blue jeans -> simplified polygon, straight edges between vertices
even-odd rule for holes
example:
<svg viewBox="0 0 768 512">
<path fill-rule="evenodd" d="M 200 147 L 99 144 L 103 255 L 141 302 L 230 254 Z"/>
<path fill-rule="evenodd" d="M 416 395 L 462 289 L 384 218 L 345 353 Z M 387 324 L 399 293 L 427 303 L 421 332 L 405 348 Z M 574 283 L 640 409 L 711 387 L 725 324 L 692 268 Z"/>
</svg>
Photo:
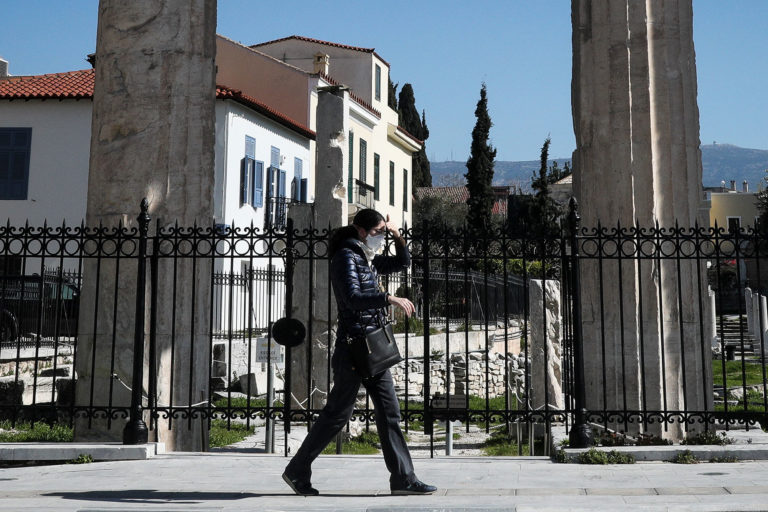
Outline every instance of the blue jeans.
<svg viewBox="0 0 768 512">
<path fill-rule="evenodd" d="M 332 357 L 333 385 L 326 404 L 304 441 L 285 469 L 290 476 L 308 482 L 311 478 L 311 464 L 348 422 L 353 412 L 358 391 L 361 383 L 365 386 L 374 405 L 377 429 L 386 466 L 390 473 L 390 488 L 403 487 L 416 480 L 412 462 L 407 445 L 399 425 L 400 419 L 399 403 L 395 391 L 392 377 L 389 370 L 369 379 L 363 380 L 352 368 L 349 351 L 338 341 Z"/>
</svg>

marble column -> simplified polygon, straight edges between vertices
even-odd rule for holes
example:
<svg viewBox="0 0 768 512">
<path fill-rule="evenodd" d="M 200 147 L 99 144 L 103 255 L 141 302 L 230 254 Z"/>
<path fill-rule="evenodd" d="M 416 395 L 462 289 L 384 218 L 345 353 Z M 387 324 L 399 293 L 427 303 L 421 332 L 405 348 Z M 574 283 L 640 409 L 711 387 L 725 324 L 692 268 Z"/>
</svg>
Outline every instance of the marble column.
<svg viewBox="0 0 768 512">
<path fill-rule="evenodd" d="M 153 0 L 100 0 L 96 50 L 91 149 L 86 222 L 90 225 L 135 227 L 140 199 L 147 197 L 152 220 L 150 236 L 159 220 L 159 226 L 210 226 L 213 218 L 216 0 L 200 0 L 165 2 Z M 128 406 L 131 394 L 119 381 L 132 385 L 134 302 L 136 294 L 136 263 L 128 259 L 121 260 L 118 273 L 116 259 L 105 258 L 98 263 L 92 259 L 85 264 L 77 358 L 78 375 L 77 404 Z M 210 358 L 209 316 L 210 306 L 210 263 L 181 258 L 176 263 L 160 258 L 157 291 L 157 401 L 160 406 L 186 406 L 206 400 Z M 149 438 L 165 442 L 169 450 L 201 450 L 207 448 L 207 422 L 185 418 L 171 421 L 161 418 Z M 125 419 L 76 421 L 76 440 L 121 441 Z M 148 392 L 149 347 L 145 347 L 144 393 Z M 111 368 L 111 354 L 115 354 L 115 366 Z"/>
<path fill-rule="evenodd" d="M 573 47 L 572 107 L 577 147 L 574 157 L 574 192 L 581 206 L 582 225 L 588 229 L 630 227 L 637 221 L 642 227 L 688 227 L 706 224 L 701 191 L 701 161 L 695 61 L 692 33 L 692 5 L 690 0 L 593 0 L 572 0 Z M 706 310 L 706 274 L 694 261 L 644 259 L 639 262 L 629 258 L 621 260 L 581 260 L 582 308 L 588 409 L 657 411 L 702 410 L 711 405 L 710 344 L 703 334 L 701 312 Z M 681 424 L 659 425 L 618 424 L 613 428 L 633 430 L 641 429 L 670 438 L 682 437 Z"/>
</svg>

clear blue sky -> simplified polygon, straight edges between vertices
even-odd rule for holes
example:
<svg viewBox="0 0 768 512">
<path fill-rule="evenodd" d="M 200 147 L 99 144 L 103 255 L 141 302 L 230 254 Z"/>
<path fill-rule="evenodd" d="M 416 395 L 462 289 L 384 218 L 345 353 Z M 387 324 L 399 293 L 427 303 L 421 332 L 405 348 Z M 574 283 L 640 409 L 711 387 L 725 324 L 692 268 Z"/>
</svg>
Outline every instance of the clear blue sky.
<svg viewBox="0 0 768 512">
<path fill-rule="evenodd" d="M 413 84 L 418 109 L 425 109 L 431 136 L 426 145 L 430 160 L 467 159 L 475 108 L 481 82 L 487 82 L 490 114 L 494 123 L 491 135 L 500 160 L 535 160 L 546 135 L 552 135 L 551 157 L 569 157 L 575 145 L 570 111 L 571 48 L 570 0 L 482 0 L 468 1 L 434 0 L 376 2 L 305 0 L 270 2 L 246 0 L 218 0 L 218 32 L 243 43 L 251 44 L 295 34 L 359 46 L 372 47 L 390 63 L 393 82 Z M 694 0 L 694 22 L 702 144 L 731 143 L 744 147 L 768 149 L 765 125 L 768 109 L 766 52 L 768 48 L 768 0 Z M 18 75 L 58 72 L 89 67 L 83 57 L 95 50 L 98 0 L 28 0 L 3 2 L 0 35 L 0 56 L 9 61 L 11 74 Z"/>
</svg>

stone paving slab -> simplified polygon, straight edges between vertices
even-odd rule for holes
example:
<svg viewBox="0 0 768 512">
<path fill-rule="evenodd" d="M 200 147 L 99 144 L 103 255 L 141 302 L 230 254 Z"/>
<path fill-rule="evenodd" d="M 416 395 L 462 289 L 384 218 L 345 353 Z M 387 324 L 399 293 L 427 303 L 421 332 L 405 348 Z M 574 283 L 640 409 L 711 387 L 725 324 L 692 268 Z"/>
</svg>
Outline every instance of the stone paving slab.
<svg viewBox="0 0 768 512">
<path fill-rule="evenodd" d="M 342 510 L 377 512 L 390 511 L 434 511 L 629 510 L 768 511 L 768 462 L 680 465 L 664 463 L 649 463 L 615 466 L 589 466 L 553 463 L 539 458 L 440 458 L 415 460 L 417 475 L 425 481 L 437 485 L 440 491 L 433 496 L 390 496 L 388 488 L 388 474 L 381 456 L 321 456 L 313 466 L 313 483 L 322 493 L 317 497 L 300 497 L 292 494 L 280 477 L 287 460 L 280 456 L 236 453 L 171 453 L 140 461 L 99 462 L 91 464 L 7 468 L 0 470 L 0 509 L 4 511 L 178 511 L 319 511 Z"/>
<path fill-rule="evenodd" d="M 90 455 L 96 461 L 135 460 L 144 460 L 166 452 L 164 443 L 150 443 L 138 445 L 124 445 L 120 443 L 79 443 L 35 442 L 33 443 L 0 443 L 0 461 L 9 462 L 34 461 L 68 461 L 76 458 L 82 454 Z"/>
</svg>

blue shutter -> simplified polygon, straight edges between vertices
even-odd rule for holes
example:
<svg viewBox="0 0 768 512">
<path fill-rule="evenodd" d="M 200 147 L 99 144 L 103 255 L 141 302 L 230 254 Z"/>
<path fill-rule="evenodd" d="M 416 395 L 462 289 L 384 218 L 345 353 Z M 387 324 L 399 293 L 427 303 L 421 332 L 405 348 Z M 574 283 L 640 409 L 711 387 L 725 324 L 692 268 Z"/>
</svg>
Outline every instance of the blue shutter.
<svg viewBox="0 0 768 512">
<path fill-rule="evenodd" d="M 278 193 L 278 197 L 285 198 L 286 196 L 286 171 L 281 169 L 279 172 Z"/>
<path fill-rule="evenodd" d="M 241 206 L 248 203 L 249 196 L 248 191 L 248 173 L 247 158 L 243 158 L 241 161 L 240 184 L 240 200 Z"/>
<path fill-rule="evenodd" d="M 253 168 L 252 189 L 253 194 L 252 197 L 252 205 L 255 207 L 263 207 L 263 170 L 264 166 L 263 162 L 254 162 Z"/>
<path fill-rule="evenodd" d="M 270 166 L 273 167 L 279 168 L 280 164 L 280 149 L 276 147 L 272 146 L 271 149 L 271 153 Z"/>
<path fill-rule="evenodd" d="M 308 179 L 304 177 L 301 181 L 301 189 L 300 200 L 303 204 L 308 202 L 308 196 L 307 192 L 308 184 Z"/>
</svg>

